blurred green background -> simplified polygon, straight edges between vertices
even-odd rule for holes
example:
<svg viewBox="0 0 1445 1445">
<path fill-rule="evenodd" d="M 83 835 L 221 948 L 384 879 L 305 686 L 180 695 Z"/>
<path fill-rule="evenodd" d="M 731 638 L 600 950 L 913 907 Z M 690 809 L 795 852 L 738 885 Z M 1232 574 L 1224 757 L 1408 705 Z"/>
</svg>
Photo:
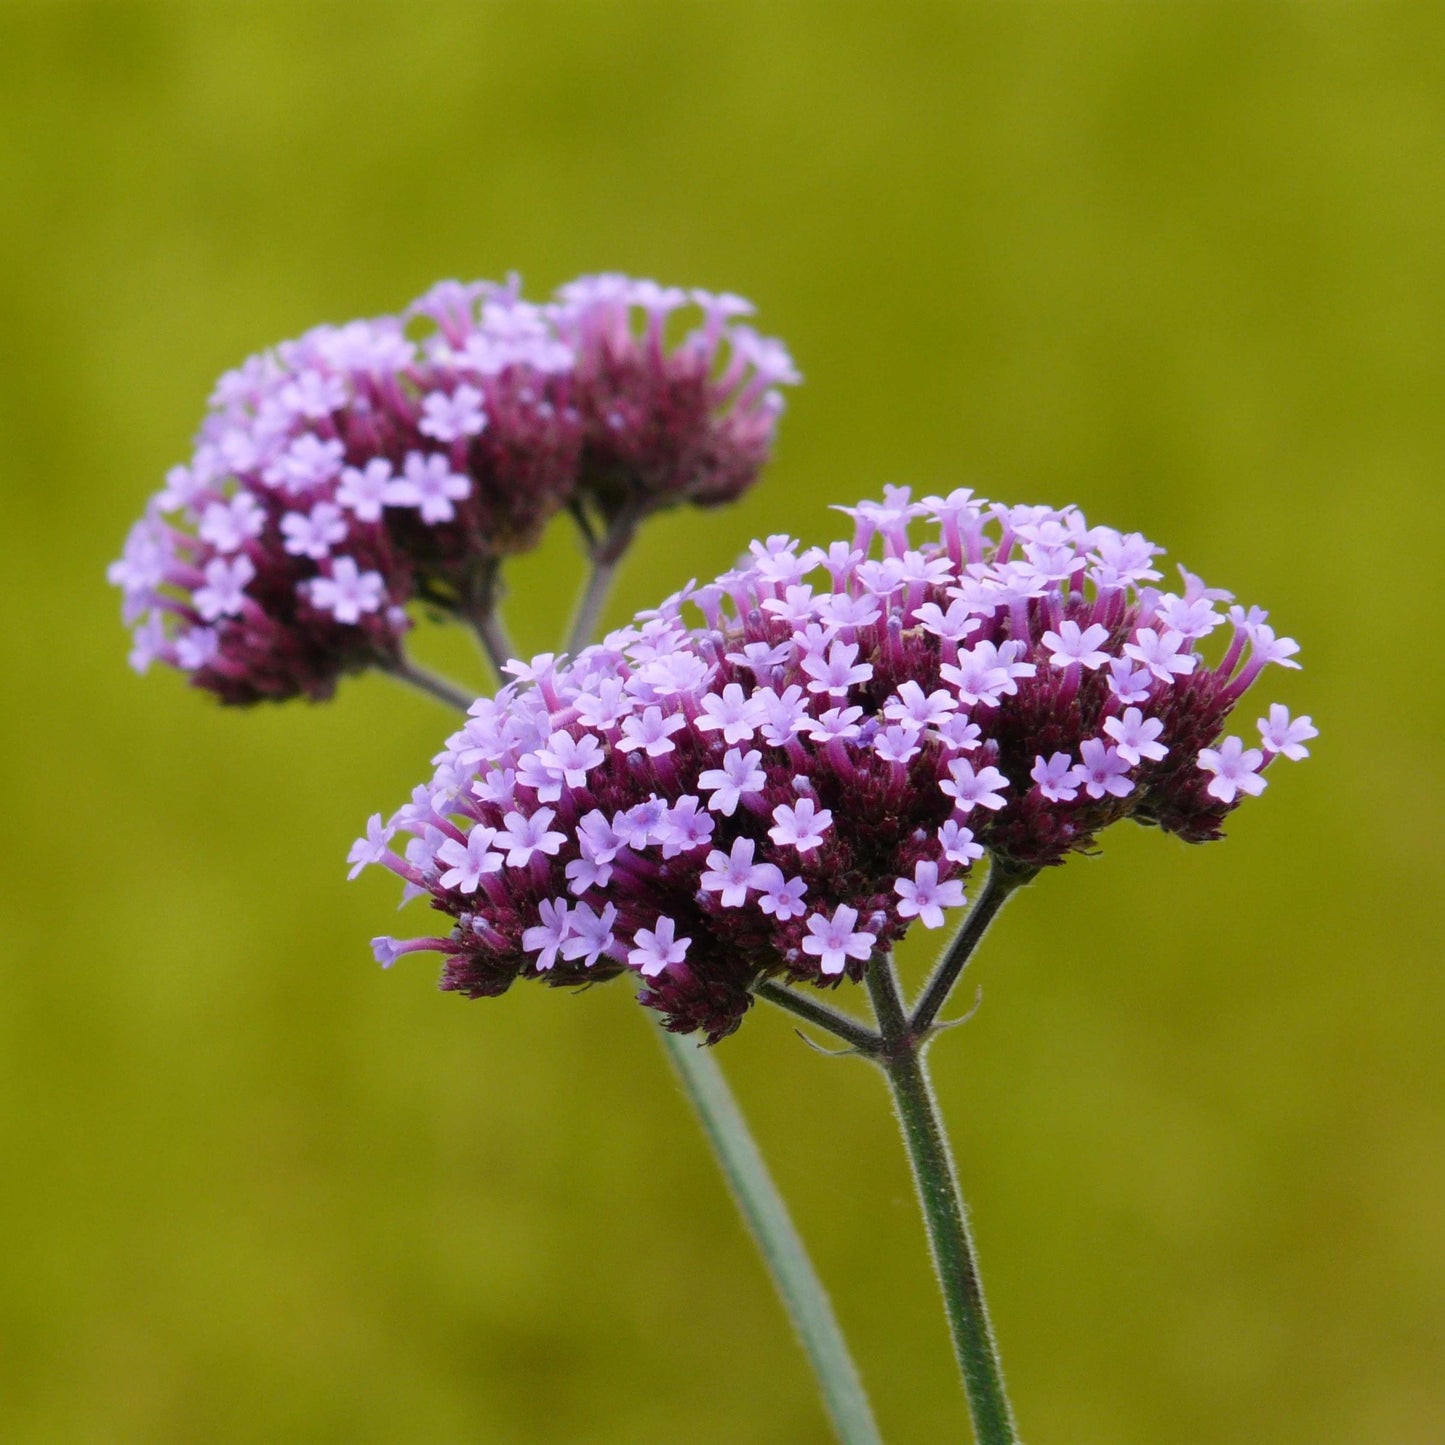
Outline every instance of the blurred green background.
<svg viewBox="0 0 1445 1445">
<path fill-rule="evenodd" d="M 0 906 L 0 1440 L 16 1442 L 821 1442 L 828 1438 L 802 1359 L 641 1013 L 622 988 L 468 1003 L 436 994 L 428 959 L 379 973 L 366 940 L 394 926 L 395 887 L 378 875 L 348 886 L 341 860 L 368 813 L 400 802 L 451 725 L 446 713 L 375 678 L 346 685 L 334 705 L 225 713 L 166 675 L 135 679 L 103 569 L 166 467 L 183 457 L 218 372 L 313 323 L 396 309 L 438 277 L 523 274 L 534 295 L 581 271 L 614 268 L 748 294 L 803 368 L 769 479 L 735 510 L 656 522 L 633 556 L 613 617 L 726 565 L 754 534 L 840 535 L 826 507 L 903 482 L 1062 505 L 1151 536 L 1302 640 L 1306 665 L 1245 704 L 1245 729 L 1273 697 L 1313 714 L 1323 734 L 1308 765 L 1280 768 L 1215 848 L 1124 830 L 1018 899 L 974 966 L 985 1007 L 934 1052 L 1014 1395 L 1030 1445 L 1438 1445 L 1445 1436 L 1445 986 L 1441 966 L 1441 671 L 1428 636 L 1438 605 L 1445 438 L 1445 23 L 1434 5 L 544 4 L 4 6 L 0 18 L 0 482 L 3 489 L 5 881 Z M 719 1051 L 816 1253 L 893 1442 L 966 1439 L 965 1414 L 883 1085 L 866 1067 L 805 1050 L 781 1015 L 757 1016 Z M 512 627 L 529 650 L 555 639 L 581 568 L 562 529 L 513 576 Z M 433 659 L 474 669 L 458 640 L 438 637 Z"/>
</svg>

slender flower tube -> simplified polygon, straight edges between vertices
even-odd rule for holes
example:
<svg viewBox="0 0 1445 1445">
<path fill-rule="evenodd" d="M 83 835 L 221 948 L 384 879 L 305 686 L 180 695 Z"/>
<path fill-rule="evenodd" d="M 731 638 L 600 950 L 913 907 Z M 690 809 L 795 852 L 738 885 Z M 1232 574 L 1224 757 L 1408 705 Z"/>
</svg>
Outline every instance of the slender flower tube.
<svg viewBox="0 0 1445 1445">
<path fill-rule="evenodd" d="M 612 540 L 609 565 L 645 512 L 684 501 L 708 504 L 731 500 L 755 480 L 768 454 L 782 403 L 777 385 L 798 380 L 782 348 L 734 321 L 747 303 L 617 277 L 576 280 L 543 305 L 522 301 L 517 284 L 441 282 L 401 315 L 317 328 L 249 361 L 220 380 L 190 462 L 173 468 L 110 570 L 135 633 L 132 662 L 139 670 L 162 660 L 229 704 L 331 695 L 340 675 L 376 666 L 400 672 L 411 603 L 459 615 L 475 625 L 494 654 L 503 650 L 490 625 L 499 562 L 536 544 L 548 520 L 563 506 L 610 526 L 621 512 L 630 524 Z M 696 324 L 669 350 L 663 328 L 679 309 L 691 309 Z"/>
<path fill-rule="evenodd" d="M 1078 510 L 990 505 L 964 491 L 914 502 L 906 489 L 889 488 L 883 500 L 847 508 L 854 536 L 822 550 L 777 535 L 753 544 L 746 562 L 704 588 L 690 587 L 571 660 L 545 655 L 512 667 L 513 679 L 449 740 L 432 779 L 387 824 L 375 816 L 350 861 L 385 865 L 455 922 L 449 935 L 422 943 L 445 956 L 442 987 L 475 997 L 502 993 L 522 975 L 568 985 L 630 973 L 669 1028 L 719 1040 L 738 1026 L 758 987 L 774 980 L 825 988 L 860 978 L 915 922 L 937 928 L 964 900 L 970 868 L 987 852 L 1002 875 L 1018 880 L 1093 845 L 1101 829 L 1128 816 L 1195 842 L 1216 838 L 1240 797 L 1261 791 L 1274 758 L 1302 756 L 1314 727 L 1275 705 L 1254 749 L 1221 734 L 1233 706 L 1268 662 L 1294 668 L 1295 643 L 1276 636 L 1259 609 L 1218 608 L 1231 599 L 1183 571 L 1178 592 L 1158 590 L 1157 548 L 1140 536 L 1088 525 Z M 389 964 L 398 944 L 379 938 L 376 956 Z"/>
</svg>

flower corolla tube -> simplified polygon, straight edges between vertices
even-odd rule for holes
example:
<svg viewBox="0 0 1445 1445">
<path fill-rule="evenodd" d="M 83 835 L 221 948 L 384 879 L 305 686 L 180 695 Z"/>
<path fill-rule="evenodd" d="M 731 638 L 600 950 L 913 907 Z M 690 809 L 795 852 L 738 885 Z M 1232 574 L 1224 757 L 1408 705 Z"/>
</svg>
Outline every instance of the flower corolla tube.
<svg viewBox="0 0 1445 1445">
<path fill-rule="evenodd" d="M 516 284 L 442 282 L 399 315 L 319 327 L 221 377 L 190 462 L 172 469 L 108 575 L 123 590 L 125 619 L 134 629 L 133 666 L 166 662 L 229 704 L 330 695 L 342 673 L 397 664 L 411 601 L 464 617 L 489 609 L 498 561 L 534 546 L 549 518 L 566 506 L 593 535 L 629 529 L 651 512 L 683 502 L 712 506 L 734 499 L 755 480 L 769 453 L 782 401 L 779 386 L 799 380 L 781 343 L 760 336 L 739 319 L 753 309 L 742 299 L 603 274 L 571 281 L 543 305 L 523 301 Z"/>
<path fill-rule="evenodd" d="M 1077 509 L 989 504 L 964 490 L 915 502 L 907 489 L 888 488 L 883 500 L 850 507 L 854 536 L 822 549 L 773 535 L 714 584 L 689 587 L 571 660 L 547 655 L 512 665 L 513 681 L 479 702 L 436 760 L 437 772 L 388 823 L 375 815 L 349 862 L 385 865 L 454 922 L 448 937 L 374 941 L 380 962 L 427 949 L 444 955 L 441 987 L 474 997 L 501 994 L 520 976 L 565 986 L 630 974 L 669 1028 L 718 1040 L 737 1027 L 763 978 L 827 988 L 854 979 L 917 920 L 933 929 L 965 901 L 970 871 L 979 858 L 1019 880 L 1093 846 L 1102 828 L 1128 817 L 1194 842 L 1214 839 L 1241 798 L 1261 792 L 1274 759 L 1304 757 L 1315 728 L 1276 703 L 1259 722 L 1258 746 L 1222 733 L 1231 712 L 1267 664 L 1295 668 L 1296 643 L 1273 632 L 1266 616 L 1182 570 L 1176 591 L 1160 589 L 1159 549 L 1139 534 L 1089 526 Z"/>
</svg>

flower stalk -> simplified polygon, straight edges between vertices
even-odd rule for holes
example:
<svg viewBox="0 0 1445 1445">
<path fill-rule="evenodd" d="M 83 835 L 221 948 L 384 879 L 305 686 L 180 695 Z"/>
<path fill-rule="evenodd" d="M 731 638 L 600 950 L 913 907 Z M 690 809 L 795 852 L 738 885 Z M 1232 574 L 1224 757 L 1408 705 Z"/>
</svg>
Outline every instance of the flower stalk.
<svg viewBox="0 0 1445 1445">
<path fill-rule="evenodd" d="M 870 964 L 866 980 L 879 1022 L 884 1046 L 874 1057 L 888 1077 L 927 1227 L 932 1256 L 942 1293 L 978 1445 L 1017 1445 L 1017 1435 L 988 1316 L 961 1191 L 924 1060 L 925 1039 L 914 1030 L 904 1006 L 890 956 L 881 955 Z"/>
<path fill-rule="evenodd" d="M 589 552 L 590 562 L 589 575 L 568 630 L 565 651 L 573 657 L 592 641 L 613 585 L 618 567 L 635 534 L 638 517 L 635 508 L 624 507 L 601 538 L 596 540 L 581 508 L 576 511 Z"/>
<path fill-rule="evenodd" d="M 869 1056 L 876 1054 L 883 1041 L 880 1035 L 849 1015 L 775 980 L 766 980 L 754 986 L 755 995 L 830 1033 L 850 1046 L 851 1050 Z"/>
<path fill-rule="evenodd" d="M 400 656 L 384 670 L 391 677 L 425 695 L 465 714 L 474 698 L 461 686 L 422 667 L 404 655 Z"/>
<path fill-rule="evenodd" d="M 504 665 L 517 655 L 497 607 L 502 594 L 498 565 L 493 559 L 480 566 L 461 612 L 470 627 L 498 685 L 505 681 Z"/>
<path fill-rule="evenodd" d="M 838 1438 L 846 1445 L 881 1445 L 881 1438 L 860 1379 L 822 1283 L 722 1073 L 711 1053 L 692 1039 L 659 1028 L 664 1047 L 698 1116 L 743 1216 L 766 1263 L 810 1361 Z"/>
<path fill-rule="evenodd" d="M 497 614 L 492 611 L 470 613 L 468 619 L 482 652 L 499 683 L 505 680 L 504 664 L 517 655 Z"/>
<path fill-rule="evenodd" d="M 812 1366 L 827 1411 L 842 1445 L 883 1445 L 869 1401 L 824 1286 L 721 1069 L 711 1053 L 694 1040 L 659 1026 L 657 1033 L 683 1087 Z M 604 537 L 591 548 L 592 568 L 568 632 L 567 651 L 575 655 L 592 640 L 617 568 L 635 532 L 635 518 L 629 509 L 615 520 Z"/>
<path fill-rule="evenodd" d="M 995 917 L 1014 890 L 1032 878 L 1033 871 L 1008 871 L 996 858 L 992 863 L 983 889 L 967 914 L 962 925 L 927 981 L 909 1019 L 911 1032 L 920 1039 L 926 1036 L 952 992 L 968 961 Z"/>
<path fill-rule="evenodd" d="M 659 1026 L 663 1047 L 696 1113 L 739 1210 L 761 1254 L 815 1374 L 825 1406 L 842 1445 L 883 1445 L 869 1401 L 826 1291 L 721 1069 L 711 1054 L 693 1040 Z M 591 549 L 592 568 L 569 630 L 567 650 L 574 655 L 592 640 L 619 564 L 635 533 L 635 518 L 626 510 Z"/>
<path fill-rule="evenodd" d="M 904 1001 L 890 954 L 881 953 L 870 962 L 865 978 L 878 1025 L 876 1032 L 844 1014 L 772 981 L 756 986 L 754 994 L 823 1029 L 849 1046 L 844 1052 L 860 1054 L 876 1063 L 888 1078 L 917 1189 L 978 1445 L 1016 1445 L 1017 1437 L 987 1310 L 963 1199 L 938 1105 L 926 1070 L 925 1051 L 938 1031 L 936 1020 L 983 935 L 1013 891 L 1032 876 L 1009 871 L 994 860 L 985 886 L 935 969 L 911 1014 Z"/>
</svg>

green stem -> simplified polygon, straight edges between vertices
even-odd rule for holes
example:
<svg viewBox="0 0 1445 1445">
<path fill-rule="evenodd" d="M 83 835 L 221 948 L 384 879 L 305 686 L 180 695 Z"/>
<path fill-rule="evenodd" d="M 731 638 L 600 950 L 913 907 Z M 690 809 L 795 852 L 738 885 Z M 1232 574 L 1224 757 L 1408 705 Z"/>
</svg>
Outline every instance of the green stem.
<svg viewBox="0 0 1445 1445">
<path fill-rule="evenodd" d="M 884 1041 L 876 1060 L 888 1076 L 928 1231 L 933 1260 L 940 1283 L 978 1445 L 1017 1445 L 1017 1436 L 994 1343 L 960 1189 L 924 1061 L 921 1040 L 908 1019 L 890 957 L 882 955 L 871 963 L 866 978 Z"/>
<path fill-rule="evenodd" d="M 799 991 L 794 990 L 775 980 L 765 980 L 752 988 L 755 995 L 830 1033 L 851 1046 L 856 1051 L 869 1055 L 876 1053 L 882 1042 L 879 1035 L 854 1018 Z"/>
<path fill-rule="evenodd" d="M 482 566 L 473 577 L 470 592 L 459 608 L 462 617 L 470 625 L 499 686 L 506 680 L 502 665 L 517 656 L 498 611 L 498 605 L 502 592 L 498 563 L 492 562 Z"/>
<path fill-rule="evenodd" d="M 601 539 L 595 541 L 584 513 L 579 510 L 576 515 L 588 542 L 591 566 L 587 582 L 579 600 L 568 632 L 564 650 L 572 658 L 593 641 L 595 632 L 613 585 L 618 567 L 635 534 L 639 515 L 636 509 L 625 506 L 616 516 Z"/>
<path fill-rule="evenodd" d="M 460 686 L 421 667 L 403 655 L 387 665 L 384 669 L 388 675 L 447 706 L 466 714 L 476 696 Z"/>
<path fill-rule="evenodd" d="M 515 657 L 516 653 L 503 625 L 495 610 L 468 615 L 468 620 L 499 686 L 506 681 L 506 675 L 503 671 L 504 664 Z"/>
<path fill-rule="evenodd" d="M 881 1439 L 860 1379 L 823 1286 L 722 1073 L 711 1054 L 688 1038 L 659 1029 L 665 1048 L 697 1112 L 735 1198 L 774 1279 L 816 1375 L 838 1437 L 846 1445 L 881 1445 Z"/>
<path fill-rule="evenodd" d="M 593 561 L 585 589 L 581 597 L 568 633 L 565 651 L 574 658 L 591 640 L 613 584 L 618 561 Z"/>
<path fill-rule="evenodd" d="M 910 1025 L 914 1034 L 923 1039 L 946 1002 L 963 969 L 993 920 L 1015 888 L 1028 881 L 1032 874 L 1007 873 L 993 860 L 983 889 L 968 912 L 960 929 L 926 983 L 911 1017 Z"/>
</svg>

